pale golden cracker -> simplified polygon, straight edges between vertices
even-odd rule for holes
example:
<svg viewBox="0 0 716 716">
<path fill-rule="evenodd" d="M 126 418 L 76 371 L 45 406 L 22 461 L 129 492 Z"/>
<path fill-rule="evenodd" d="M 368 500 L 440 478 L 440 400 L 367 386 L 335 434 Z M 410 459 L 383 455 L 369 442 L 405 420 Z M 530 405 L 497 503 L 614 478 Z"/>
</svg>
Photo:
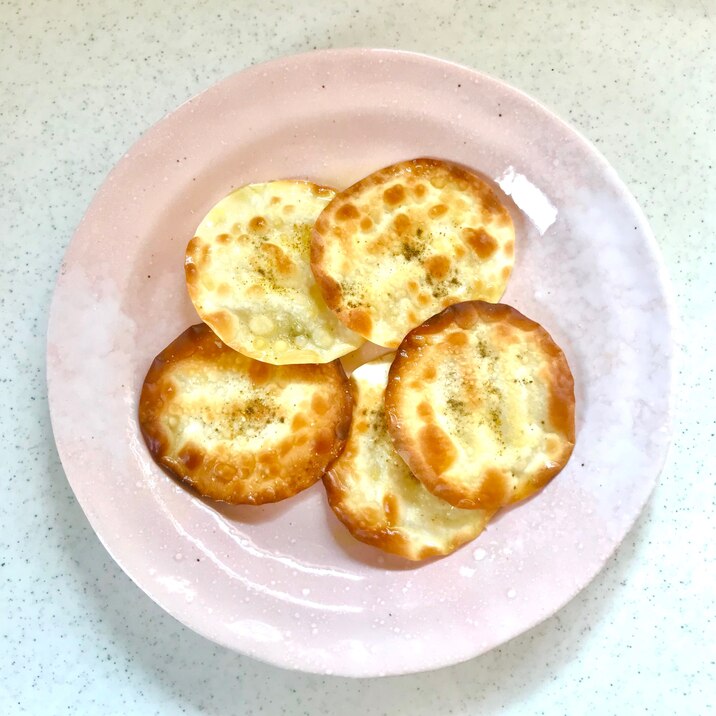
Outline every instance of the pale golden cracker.
<svg viewBox="0 0 716 716">
<path fill-rule="evenodd" d="M 491 188 L 478 177 L 453 163 L 431 159 L 415 159 L 381 169 L 336 195 L 316 220 L 311 245 L 311 266 L 327 304 L 347 327 L 380 346 L 396 348 L 407 332 L 448 305 L 471 299 L 498 301 L 504 292 L 514 261 L 514 228 L 510 215 Z"/>
<path fill-rule="evenodd" d="M 544 486 L 564 467 L 572 452 L 575 440 L 575 406 L 573 378 L 563 353 L 541 326 L 507 305 L 479 302 L 469 302 L 453 305 L 409 333 L 401 344 L 391 370 L 385 399 L 389 430 L 398 452 L 430 492 L 458 507 L 494 509 L 525 498 Z"/>
<path fill-rule="evenodd" d="M 334 195 L 334 190 L 307 182 L 286 180 L 245 186 L 233 192 L 219 202 L 202 221 L 186 250 L 185 272 L 189 295 L 199 315 L 227 345 L 246 355 L 270 364 L 325 363 L 353 351 L 363 342 L 362 338 L 345 327 L 327 307 L 310 269 L 310 232 L 315 219 Z"/>
<path fill-rule="evenodd" d="M 204 496 L 232 503 L 260 504 L 284 499 L 308 487 L 320 479 L 327 464 L 340 453 L 349 429 L 352 403 L 348 381 L 339 361 L 320 365 L 271 366 L 242 355 L 223 344 L 205 323 L 189 328 L 158 355 L 145 378 L 139 405 L 139 423 L 149 450 L 157 463 Z"/>
<path fill-rule="evenodd" d="M 383 407 L 383 397 L 389 369 L 393 356 L 389 355 L 365 364 L 356 369 L 350 379 L 354 402 L 354 415 L 350 433 L 344 451 L 332 464 L 323 479 L 330 505 L 337 516 L 357 539 L 386 551 L 414 560 L 450 553 L 466 542 L 475 538 L 485 527 L 494 511 L 459 509 L 434 496 L 414 477 L 405 463 L 397 453 L 387 432 Z"/>
</svg>

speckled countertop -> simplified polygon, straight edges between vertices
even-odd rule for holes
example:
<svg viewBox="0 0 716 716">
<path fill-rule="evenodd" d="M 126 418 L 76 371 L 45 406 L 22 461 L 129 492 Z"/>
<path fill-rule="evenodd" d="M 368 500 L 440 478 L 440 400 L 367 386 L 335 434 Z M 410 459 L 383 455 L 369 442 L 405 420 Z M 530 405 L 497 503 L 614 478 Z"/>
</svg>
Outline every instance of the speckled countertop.
<svg viewBox="0 0 716 716">
<path fill-rule="evenodd" d="M 0 2 L 0 165 L 3 268 L 0 278 L 2 333 L 0 356 L 0 432 L 3 444 L 0 555 L 0 713 L 62 714 L 274 713 L 447 714 L 707 713 L 714 708 L 714 479 L 714 359 L 709 347 L 716 344 L 714 290 L 716 58 L 713 50 L 716 10 L 712 0 L 578 3 L 464 2 L 382 3 L 366 0 L 351 8 L 316 2 L 204 2 L 180 9 L 151 0 L 134 9 L 124 2 L 14 2 Z M 606 569 L 578 597 L 551 619 L 481 658 L 433 673 L 380 680 L 352 680 L 290 673 L 233 654 L 182 627 L 141 593 L 104 551 L 75 500 L 61 469 L 50 431 L 44 376 L 45 335 L 49 302 L 60 261 L 74 229 L 106 173 L 144 129 L 181 102 L 225 76 L 255 62 L 309 48 L 379 46 L 416 50 L 458 61 L 501 78 L 541 100 L 589 137 L 612 162 L 648 215 L 671 275 L 680 319 L 680 363 L 673 446 L 658 487 L 639 521 Z"/>
</svg>

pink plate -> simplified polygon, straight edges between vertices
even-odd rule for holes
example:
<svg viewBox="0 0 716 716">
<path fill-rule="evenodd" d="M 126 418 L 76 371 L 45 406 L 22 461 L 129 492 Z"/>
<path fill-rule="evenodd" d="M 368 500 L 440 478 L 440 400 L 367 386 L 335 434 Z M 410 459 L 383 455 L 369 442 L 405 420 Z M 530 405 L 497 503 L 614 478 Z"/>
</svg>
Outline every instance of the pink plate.
<svg viewBox="0 0 716 716">
<path fill-rule="evenodd" d="M 665 277 L 647 221 L 614 171 L 582 137 L 524 94 L 470 69 L 421 55 L 385 50 L 337 50 L 279 59 L 231 76 L 185 104 L 150 129 L 119 162 L 99 190 L 67 251 L 53 300 L 48 341 L 48 379 L 52 421 L 59 452 L 69 480 L 96 533 L 121 567 L 151 598 L 188 627 L 229 648 L 281 666 L 313 672 L 363 676 L 417 672 L 463 661 L 501 644 L 553 614 L 593 578 L 633 524 L 656 481 L 668 444 L 672 351 L 670 311 Z M 242 184 L 296 176 L 340 188 L 391 162 L 426 155 L 459 161 L 492 180 L 508 199 L 517 227 L 517 263 L 504 301 L 544 324 L 565 350 L 576 378 L 578 439 L 570 464 L 540 495 L 501 514 L 479 539 L 446 558 L 415 566 L 355 542 L 328 510 L 321 483 L 289 501 L 261 508 L 224 506 L 197 499 L 161 472 L 150 459 L 137 427 L 136 408 L 142 380 L 153 356 L 197 318 L 184 290 L 183 251 L 200 219 L 218 199 Z"/>
</svg>

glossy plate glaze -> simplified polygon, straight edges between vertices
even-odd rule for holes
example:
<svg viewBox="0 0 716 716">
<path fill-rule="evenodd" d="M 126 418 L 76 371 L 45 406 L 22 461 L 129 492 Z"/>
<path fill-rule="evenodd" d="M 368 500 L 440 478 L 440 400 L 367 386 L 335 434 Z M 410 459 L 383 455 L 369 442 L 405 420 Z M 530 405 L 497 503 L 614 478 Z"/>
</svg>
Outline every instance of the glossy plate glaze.
<svg viewBox="0 0 716 716">
<path fill-rule="evenodd" d="M 99 190 L 66 253 L 54 297 L 48 339 L 48 379 L 54 436 L 69 480 L 97 535 L 124 570 L 149 596 L 184 624 L 222 645 L 281 666 L 315 672 L 363 676 L 415 672 L 459 662 L 499 645 L 554 613 L 593 578 L 633 524 L 654 485 L 668 445 L 672 345 L 670 312 L 664 274 L 647 221 L 616 174 L 590 144 L 549 112 L 518 91 L 467 68 L 420 55 L 384 50 L 339 50 L 283 58 L 234 75 L 181 106 L 147 132 L 120 161 Z M 202 501 L 177 485 L 152 463 L 138 429 L 136 415 L 140 386 L 152 357 L 197 318 L 187 296 L 182 265 L 185 247 L 200 219 L 216 201 L 241 184 L 294 176 L 341 188 L 386 164 L 425 155 L 455 160 L 480 172 L 507 195 L 517 230 L 517 262 L 504 300 L 543 324 L 566 352 L 576 380 L 578 444 L 567 467 L 540 495 L 501 514 L 477 540 L 447 558 L 417 565 L 383 555 L 353 540 L 329 511 L 321 484 L 284 503 L 259 508 L 226 506 Z"/>
</svg>

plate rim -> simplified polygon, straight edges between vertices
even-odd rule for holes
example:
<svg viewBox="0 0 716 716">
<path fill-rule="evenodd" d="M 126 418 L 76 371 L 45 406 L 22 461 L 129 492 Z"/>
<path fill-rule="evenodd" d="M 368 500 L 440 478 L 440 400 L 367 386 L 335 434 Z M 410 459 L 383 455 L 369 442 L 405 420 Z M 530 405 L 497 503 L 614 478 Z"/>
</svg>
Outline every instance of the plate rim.
<svg viewBox="0 0 716 716">
<path fill-rule="evenodd" d="M 675 337 L 679 325 L 673 288 L 658 243 L 645 214 L 626 184 L 599 149 L 578 129 L 569 124 L 548 107 L 508 82 L 464 64 L 415 51 L 375 47 L 346 47 L 314 50 L 280 56 L 248 66 L 224 76 L 193 95 L 165 114 L 138 135 L 105 175 L 95 190 L 65 249 L 53 287 L 46 332 L 45 373 L 52 434 L 66 479 L 93 531 L 106 551 L 133 583 L 168 615 L 201 636 L 232 651 L 270 665 L 299 672 L 357 678 L 391 676 L 426 672 L 463 663 L 507 643 L 539 625 L 561 610 L 599 575 L 633 528 L 651 497 L 672 449 L 677 363 L 680 355 Z M 50 353 L 50 338 L 58 309 L 58 287 L 62 280 L 64 265 L 86 220 L 94 211 L 102 190 L 114 173 L 123 170 L 126 164 L 131 162 L 135 149 L 146 141 L 158 127 L 206 94 L 219 92 L 237 76 L 272 71 L 289 63 L 306 62 L 327 57 L 346 59 L 367 55 L 384 56 L 394 60 L 420 62 L 468 73 L 490 84 L 496 84 L 545 115 L 578 140 L 584 150 L 592 156 L 610 183 L 615 186 L 639 222 L 645 248 L 657 272 L 657 283 L 663 297 L 665 309 L 664 320 L 668 331 L 665 343 L 665 372 L 668 385 L 662 424 L 665 436 L 660 457 L 649 472 L 648 489 L 603 558 L 596 562 L 593 572 L 584 584 L 573 586 L 559 603 L 551 604 L 547 612 L 519 628 L 517 632 L 504 641 L 484 647 L 477 645 L 471 653 L 453 658 L 432 659 L 423 665 L 360 673 L 338 668 L 331 670 L 298 665 L 283 658 L 272 658 L 251 648 L 222 639 L 204 627 L 204 622 L 192 623 L 175 615 L 171 608 L 162 604 L 160 591 L 145 588 L 125 564 L 125 560 L 118 554 L 116 545 L 110 546 L 102 532 L 99 518 L 76 478 L 71 477 L 70 457 L 58 443 L 55 436 L 59 418 L 57 414 L 57 399 L 53 397 L 54 370 Z"/>
</svg>

